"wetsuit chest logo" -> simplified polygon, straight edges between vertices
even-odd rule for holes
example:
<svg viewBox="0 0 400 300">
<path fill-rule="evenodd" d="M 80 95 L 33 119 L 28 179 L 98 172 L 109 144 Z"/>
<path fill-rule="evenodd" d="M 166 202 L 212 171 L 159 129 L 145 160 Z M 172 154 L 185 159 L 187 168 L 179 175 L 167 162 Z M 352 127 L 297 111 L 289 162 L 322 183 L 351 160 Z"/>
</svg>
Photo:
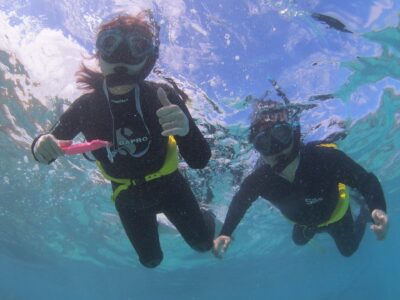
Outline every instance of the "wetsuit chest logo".
<svg viewBox="0 0 400 300">
<path fill-rule="evenodd" d="M 135 157 L 140 157 L 146 153 L 149 145 L 150 139 L 144 132 L 140 135 L 136 134 L 129 128 L 119 128 L 116 132 L 116 136 L 118 147 L 118 153 L 124 156 L 129 155 Z"/>
</svg>

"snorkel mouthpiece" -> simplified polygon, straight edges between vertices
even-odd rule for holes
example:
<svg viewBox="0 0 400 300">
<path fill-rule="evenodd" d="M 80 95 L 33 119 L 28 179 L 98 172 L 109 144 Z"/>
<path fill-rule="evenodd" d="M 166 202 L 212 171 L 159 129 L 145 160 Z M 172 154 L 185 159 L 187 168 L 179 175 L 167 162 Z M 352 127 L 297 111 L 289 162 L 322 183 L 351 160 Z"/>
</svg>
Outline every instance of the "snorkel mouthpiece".
<svg viewBox="0 0 400 300">
<path fill-rule="evenodd" d="M 120 74 L 124 73 L 128 73 L 128 68 L 124 66 L 118 66 L 114 67 L 114 69 L 115 73 L 119 73 Z"/>
<path fill-rule="evenodd" d="M 106 78 L 107 86 L 109 87 L 122 86 L 120 85 L 130 84 L 136 81 L 137 77 L 137 74 L 130 74 L 128 68 L 124 66 L 117 66 L 113 69 L 115 73 L 111 73 L 107 75 L 106 74 Z"/>
</svg>

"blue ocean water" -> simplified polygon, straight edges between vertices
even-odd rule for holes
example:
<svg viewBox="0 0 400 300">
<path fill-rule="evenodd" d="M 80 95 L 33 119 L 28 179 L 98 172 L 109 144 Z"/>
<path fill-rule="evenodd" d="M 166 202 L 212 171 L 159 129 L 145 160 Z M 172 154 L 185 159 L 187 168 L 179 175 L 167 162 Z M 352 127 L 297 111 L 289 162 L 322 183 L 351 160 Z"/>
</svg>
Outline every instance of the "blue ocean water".
<svg viewBox="0 0 400 300">
<path fill-rule="evenodd" d="M 176 0 L 154 1 L 50 1 L 27 1 L 0 2 L 0 299 L 191 299 L 195 300 L 210 299 L 399 299 L 400 264 L 398 258 L 399 235 L 400 161 L 400 57 L 399 2 L 394 0 L 318 1 L 269 1 L 265 0 L 183 1 Z M 329 236 L 320 234 L 310 246 L 298 247 L 290 241 L 291 225 L 274 209 L 261 200 L 255 203 L 235 233 L 235 241 L 223 260 L 217 260 L 210 254 L 195 254 L 174 231 L 163 232 L 161 238 L 165 259 L 159 268 L 149 271 L 140 265 L 125 235 L 110 199 L 110 187 L 92 164 L 80 157 L 62 159 L 49 166 L 39 166 L 32 159 L 29 148 L 33 137 L 51 126 L 63 110 L 79 95 L 74 82 L 74 73 L 82 60 L 92 52 L 95 27 L 110 14 L 125 11 L 135 12 L 138 7 L 152 8 L 161 26 L 161 53 L 158 67 L 166 74 L 174 77 L 192 99 L 188 106 L 213 148 L 213 156 L 208 167 L 201 171 L 188 170 L 182 165 L 199 199 L 204 199 L 211 188 L 214 196 L 210 205 L 222 221 L 230 201 L 241 180 L 254 167 L 257 157 L 246 142 L 250 106 L 245 100 L 247 95 L 262 96 L 268 89 L 272 98 L 278 98 L 267 79 L 275 79 L 293 102 L 318 105 L 302 114 L 302 125 L 305 141 L 321 139 L 335 132 L 347 132 L 347 137 L 338 143 L 340 148 L 379 178 L 384 188 L 390 221 L 390 230 L 385 242 L 378 242 L 368 230 L 358 252 L 350 258 L 341 257 Z M 313 18 L 313 12 L 340 20 L 344 27 Z"/>
</svg>

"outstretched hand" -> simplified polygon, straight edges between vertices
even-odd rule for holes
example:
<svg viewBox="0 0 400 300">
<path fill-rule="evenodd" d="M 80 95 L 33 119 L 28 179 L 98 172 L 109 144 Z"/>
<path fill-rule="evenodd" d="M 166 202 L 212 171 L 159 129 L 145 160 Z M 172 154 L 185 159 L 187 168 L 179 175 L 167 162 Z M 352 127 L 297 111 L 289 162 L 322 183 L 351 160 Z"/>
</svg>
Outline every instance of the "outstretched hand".
<svg viewBox="0 0 400 300">
<path fill-rule="evenodd" d="M 178 105 L 171 104 L 163 88 L 159 86 L 157 93 L 158 98 L 163 106 L 159 109 L 158 109 L 156 113 L 159 119 L 159 122 L 163 130 L 162 133 L 163 136 L 175 135 L 182 136 L 186 136 L 189 132 L 189 121 L 186 115 Z"/>
<path fill-rule="evenodd" d="M 381 210 L 377 209 L 376 209 L 372 212 L 371 216 L 375 224 L 371 225 L 371 229 L 375 234 L 378 240 L 383 240 L 385 237 L 387 233 L 388 227 L 388 218 L 385 212 Z"/>
<path fill-rule="evenodd" d="M 215 239 L 213 243 L 213 247 L 212 251 L 215 257 L 222 259 L 223 255 L 227 250 L 231 242 L 231 237 L 223 235 L 221 235 Z"/>
</svg>

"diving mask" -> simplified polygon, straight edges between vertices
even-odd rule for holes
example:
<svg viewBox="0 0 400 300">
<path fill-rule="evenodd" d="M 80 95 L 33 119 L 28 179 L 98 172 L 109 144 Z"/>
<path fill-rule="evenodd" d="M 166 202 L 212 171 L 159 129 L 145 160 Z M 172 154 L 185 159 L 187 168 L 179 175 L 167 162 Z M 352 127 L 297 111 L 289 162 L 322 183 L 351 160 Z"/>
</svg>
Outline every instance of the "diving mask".
<svg viewBox="0 0 400 300">
<path fill-rule="evenodd" d="M 154 54 L 157 50 L 156 49 L 155 43 L 152 38 L 139 31 L 125 32 L 118 29 L 108 29 L 110 30 L 105 30 L 99 33 L 96 43 L 96 46 L 102 58 L 109 63 L 116 63 L 139 64 L 147 56 Z"/>
<path fill-rule="evenodd" d="M 263 155 L 268 156 L 277 154 L 288 148 L 292 144 L 293 138 L 293 127 L 289 123 L 285 122 L 279 122 L 263 130 L 256 135 L 253 142 L 255 149 Z"/>
</svg>

